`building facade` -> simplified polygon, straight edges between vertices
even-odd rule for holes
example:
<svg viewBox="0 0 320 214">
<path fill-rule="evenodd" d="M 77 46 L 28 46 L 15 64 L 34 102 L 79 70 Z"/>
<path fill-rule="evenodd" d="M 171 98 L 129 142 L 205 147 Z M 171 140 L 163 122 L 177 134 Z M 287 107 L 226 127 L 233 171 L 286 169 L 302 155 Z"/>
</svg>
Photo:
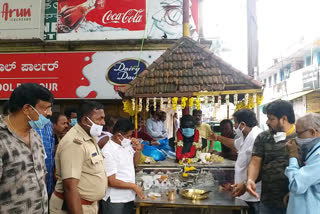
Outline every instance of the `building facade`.
<svg viewBox="0 0 320 214">
<path fill-rule="evenodd" d="M 267 117 L 262 112 L 263 106 L 275 100 L 279 99 L 288 100 L 292 102 L 294 109 L 297 118 L 308 112 L 320 112 L 320 101 L 319 78 L 320 52 L 320 40 L 316 40 L 311 42 L 302 42 L 295 46 L 293 51 L 285 57 L 274 60 L 274 65 L 262 72 L 258 78 L 260 81 L 264 83 L 264 97 L 263 102 L 260 107 L 260 123 L 261 127 L 266 128 L 265 122 Z"/>
</svg>

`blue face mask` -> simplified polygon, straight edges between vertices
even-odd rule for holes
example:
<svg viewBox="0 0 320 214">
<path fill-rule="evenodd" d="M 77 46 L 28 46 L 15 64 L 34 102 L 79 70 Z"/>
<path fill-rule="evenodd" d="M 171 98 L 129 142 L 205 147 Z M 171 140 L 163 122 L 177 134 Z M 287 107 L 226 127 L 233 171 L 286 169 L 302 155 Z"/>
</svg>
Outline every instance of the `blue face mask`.
<svg viewBox="0 0 320 214">
<path fill-rule="evenodd" d="M 33 121 L 29 116 L 28 114 L 27 117 L 28 117 L 30 121 L 28 121 L 29 125 L 33 128 L 36 129 L 36 128 L 41 129 L 43 129 L 45 125 L 49 123 L 51 121 L 45 117 L 41 114 L 39 114 L 39 112 L 32 106 L 31 106 L 37 113 L 39 116 L 38 120 L 37 121 Z"/>
<path fill-rule="evenodd" d="M 194 135 L 195 129 L 193 128 L 182 128 L 182 134 L 186 137 L 190 137 Z"/>
<path fill-rule="evenodd" d="M 71 119 L 71 123 L 70 124 L 72 127 L 77 123 L 77 119 L 76 118 L 72 118 L 74 119 Z"/>
</svg>

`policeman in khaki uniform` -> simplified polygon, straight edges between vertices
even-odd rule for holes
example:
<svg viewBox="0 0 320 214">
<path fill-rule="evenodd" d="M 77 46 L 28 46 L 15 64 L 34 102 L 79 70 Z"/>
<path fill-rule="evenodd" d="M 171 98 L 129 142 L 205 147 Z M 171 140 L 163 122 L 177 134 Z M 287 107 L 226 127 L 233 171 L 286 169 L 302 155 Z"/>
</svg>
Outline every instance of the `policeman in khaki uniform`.
<svg viewBox="0 0 320 214">
<path fill-rule="evenodd" d="M 98 201 L 102 199 L 105 195 L 107 187 L 107 176 L 105 170 L 104 158 L 98 146 L 96 139 L 101 133 L 105 115 L 104 113 L 103 106 L 99 103 L 91 101 L 86 101 L 80 105 L 78 116 L 78 122 L 62 139 L 59 144 L 57 149 L 55 158 L 56 168 L 56 174 L 58 178 L 54 193 L 50 200 L 50 214 L 98 214 Z"/>
</svg>

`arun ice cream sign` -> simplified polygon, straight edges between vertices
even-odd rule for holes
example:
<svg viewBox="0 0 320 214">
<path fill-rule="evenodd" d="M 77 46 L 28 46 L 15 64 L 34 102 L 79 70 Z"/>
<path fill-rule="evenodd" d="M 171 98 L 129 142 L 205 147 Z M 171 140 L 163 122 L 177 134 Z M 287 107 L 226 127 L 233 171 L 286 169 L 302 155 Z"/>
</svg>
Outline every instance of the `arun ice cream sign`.
<svg viewBox="0 0 320 214">
<path fill-rule="evenodd" d="M 27 18 L 31 17 L 31 8 L 11 8 L 9 7 L 9 3 L 6 2 L 5 4 L 4 2 L 1 13 L 1 18 L 5 20 L 3 21 L 8 21 L 9 18 L 15 20 L 13 19 L 29 20 L 31 20 Z"/>
<path fill-rule="evenodd" d="M 133 80 L 142 72 L 146 69 L 147 65 L 146 61 L 135 59 L 125 59 L 116 62 L 109 67 L 106 74 L 106 78 L 111 84 L 121 86 L 129 83 Z"/>
<path fill-rule="evenodd" d="M 44 6 L 45 2 L 42 0 L 2 0 L 0 3 L 0 39 L 43 39 L 44 19 Z"/>
</svg>

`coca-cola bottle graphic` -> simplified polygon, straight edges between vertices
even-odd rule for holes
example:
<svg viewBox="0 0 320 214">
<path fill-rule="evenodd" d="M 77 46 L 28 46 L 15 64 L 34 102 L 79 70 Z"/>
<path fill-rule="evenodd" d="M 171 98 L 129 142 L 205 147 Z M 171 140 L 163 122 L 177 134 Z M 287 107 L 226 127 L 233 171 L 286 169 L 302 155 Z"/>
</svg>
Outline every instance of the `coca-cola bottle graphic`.
<svg viewBox="0 0 320 214">
<path fill-rule="evenodd" d="M 102 1 L 105 1 L 103 0 L 87 0 L 87 1 L 83 3 L 76 6 L 67 6 L 67 5 L 61 8 L 59 12 L 58 27 L 58 32 L 61 33 L 68 33 L 77 28 L 81 22 L 85 19 L 85 17 L 88 13 L 89 12 L 97 6 L 99 7 Z"/>
</svg>

